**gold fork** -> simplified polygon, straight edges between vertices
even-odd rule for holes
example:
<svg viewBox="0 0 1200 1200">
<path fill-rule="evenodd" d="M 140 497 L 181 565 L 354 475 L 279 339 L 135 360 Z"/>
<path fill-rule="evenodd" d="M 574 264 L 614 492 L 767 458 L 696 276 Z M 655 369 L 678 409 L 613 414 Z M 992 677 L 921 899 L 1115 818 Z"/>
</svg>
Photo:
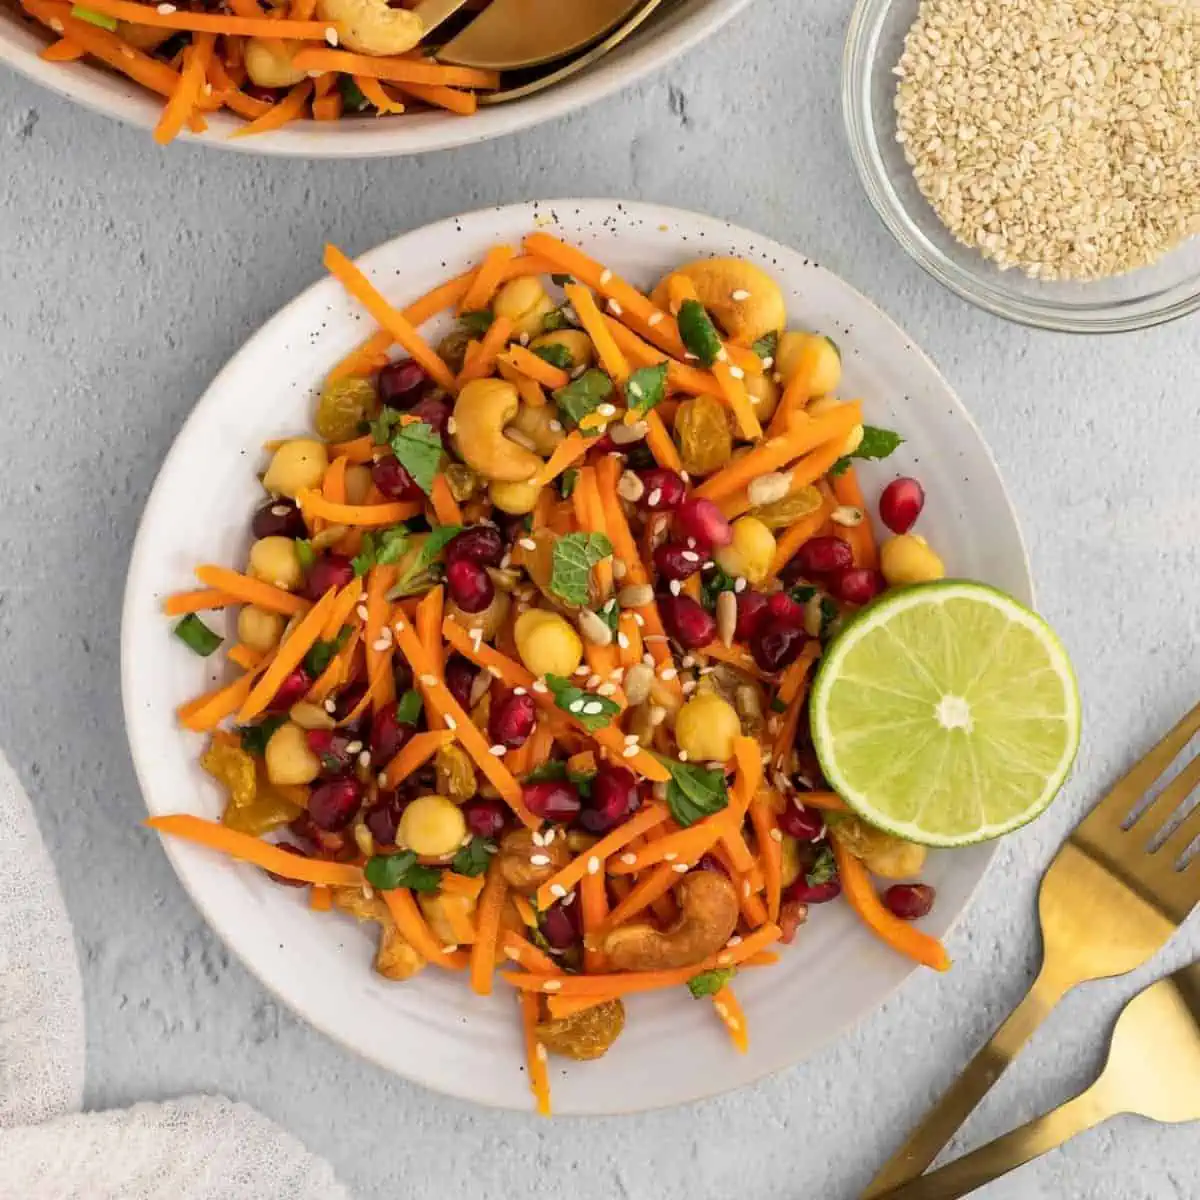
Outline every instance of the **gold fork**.
<svg viewBox="0 0 1200 1200">
<path fill-rule="evenodd" d="M 1040 888 L 1039 911 L 1043 942 L 1043 965 L 1027 996 L 867 1188 L 862 1200 L 876 1200 L 923 1173 L 1067 991 L 1082 982 L 1125 974 L 1143 964 L 1162 947 L 1200 898 L 1200 862 L 1193 860 L 1186 870 L 1176 870 L 1177 863 L 1200 830 L 1200 806 L 1152 853 L 1148 848 L 1200 781 L 1200 755 L 1190 760 L 1135 821 L 1128 821 L 1131 811 L 1200 729 L 1200 708 L 1198 704 L 1124 777 L 1071 834 L 1048 869 Z"/>
<path fill-rule="evenodd" d="M 1053 1111 L 947 1165 L 887 1194 L 886 1200 L 956 1200 L 1116 1114 L 1137 1114 L 1166 1124 L 1200 1120 L 1200 965 L 1199 961 L 1139 993 L 1124 1008 L 1115 1027 L 1105 1070 L 1090 1088 Z"/>
</svg>

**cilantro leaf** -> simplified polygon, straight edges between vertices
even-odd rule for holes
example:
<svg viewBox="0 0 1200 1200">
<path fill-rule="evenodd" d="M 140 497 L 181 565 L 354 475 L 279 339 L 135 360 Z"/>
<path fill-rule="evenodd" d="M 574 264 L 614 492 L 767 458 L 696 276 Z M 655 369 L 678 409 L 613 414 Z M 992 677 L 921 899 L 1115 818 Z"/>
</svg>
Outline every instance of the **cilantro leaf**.
<svg viewBox="0 0 1200 1200">
<path fill-rule="evenodd" d="M 628 406 L 643 416 L 661 402 L 665 396 L 668 369 L 665 361 L 658 364 L 639 368 L 631 373 L 625 385 L 625 395 Z"/>
<path fill-rule="evenodd" d="M 563 499 L 569 499 L 572 495 L 578 482 L 579 472 L 577 468 L 569 468 L 560 475 L 559 488 L 560 494 Z"/>
<path fill-rule="evenodd" d="M 614 388 L 612 381 L 603 371 L 593 368 L 553 393 L 555 401 L 563 417 L 576 427 L 582 419 L 611 398 Z"/>
<path fill-rule="evenodd" d="M 565 761 L 559 760 L 548 760 L 524 776 L 524 782 L 531 783 L 563 780 L 567 778 L 567 767 Z"/>
<path fill-rule="evenodd" d="M 702 589 L 701 602 L 710 612 L 715 610 L 717 597 L 721 593 L 727 591 L 735 591 L 735 579 L 719 567 L 706 572 L 702 577 Z"/>
<path fill-rule="evenodd" d="M 224 639 L 212 630 L 194 613 L 188 613 L 175 625 L 173 633 L 195 653 L 202 657 L 208 657 L 221 645 Z"/>
<path fill-rule="evenodd" d="M 809 886 L 814 887 L 833 881 L 837 876 L 837 865 L 832 849 L 827 845 L 822 847 L 816 858 L 805 874 L 805 881 Z"/>
<path fill-rule="evenodd" d="M 832 598 L 826 595 L 822 597 L 819 603 L 820 623 L 818 637 L 823 643 L 828 637 L 832 627 L 839 615 L 838 606 Z"/>
<path fill-rule="evenodd" d="M 851 457 L 843 456 L 834 462 L 830 468 L 828 474 L 832 477 L 839 477 L 845 473 L 852 464 Z"/>
<path fill-rule="evenodd" d="M 583 605 L 588 603 L 590 571 L 595 564 L 614 553 L 611 543 L 605 534 L 573 533 L 560 538 L 554 542 L 552 561 L 552 573 L 549 585 L 550 591 L 568 604 Z"/>
<path fill-rule="evenodd" d="M 658 761 L 672 774 L 667 793 L 667 804 L 672 816 L 680 826 L 686 827 L 727 807 L 729 798 L 723 771 L 686 763 L 657 754 Z"/>
<path fill-rule="evenodd" d="M 557 308 L 548 313 L 543 317 L 542 326 L 542 332 L 553 332 L 565 329 L 571 329 L 576 328 L 567 317 L 562 308 Z"/>
<path fill-rule="evenodd" d="M 265 753 L 266 744 L 277 730 L 289 720 L 286 714 L 268 715 L 256 724 L 237 727 L 235 731 L 239 736 L 241 748 L 250 754 L 262 757 Z"/>
<path fill-rule="evenodd" d="M 369 424 L 369 430 L 373 442 L 378 445 L 387 445 L 391 439 L 393 431 L 398 425 L 403 414 L 399 411 L 385 405 L 381 409 L 378 415 Z"/>
<path fill-rule="evenodd" d="M 356 576 L 362 576 L 374 566 L 398 562 L 407 550 L 410 532 L 405 525 L 396 525 L 378 532 L 367 531 L 363 534 L 359 553 L 351 560 Z"/>
<path fill-rule="evenodd" d="M 319 640 L 310 648 L 303 661 L 304 668 L 312 678 L 316 678 L 324 672 L 333 658 L 345 645 L 352 633 L 351 626 L 342 626 L 335 638 L 331 640 Z"/>
<path fill-rule="evenodd" d="M 698 358 L 703 365 L 711 367 L 721 353 L 722 348 L 719 336 L 703 305 L 698 300 L 684 300 L 677 313 L 677 320 L 680 337 L 687 350 Z"/>
<path fill-rule="evenodd" d="M 609 725 L 613 717 L 621 711 L 620 706 L 609 698 L 600 696 L 577 687 L 567 679 L 553 674 L 547 674 L 545 680 L 559 708 L 573 716 L 591 733 Z"/>
<path fill-rule="evenodd" d="M 575 366 L 574 357 L 566 346 L 560 343 L 550 343 L 533 349 L 533 353 L 538 357 L 558 368 L 569 371 Z"/>
<path fill-rule="evenodd" d="M 342 97 L 344 109 L 353 112 L 361 112 L 371 105 L 351 76 L 343 75 L 339 79 L 339 89 Z"/>
<path fill-rule="evenodd" d="M 433 528 L 425 538 L 418 553 L 402 578 L 387 592 L 386 599 L 399 599 L 426 590 L 435 583 L 432 566 L 440 557 L 447 544 L 462 531 L 463 527 L 458 525 L 444 525 Z"/>
<path fill-rule="evenodd" d="M 315 562 L 316 556 L 310 540 L 296 538 L 294 542 L 297 559 L 302 569 L 307 570 L 311 568 Z"/>
<path fill-rule="evenodd" d="M 421 714 L 423 707 L 423 699 L 418 691 L 410 689 L 401 696 L 396 706 L 396 718 L 399 723 L 415 726 Z"/>
<path fill-rule="evenodd" d="M 688 980 L 687 985 L 693 997 L 699 999 L 715 995 L 736 975 L 736 967 L 723 967 L 702 972 Z"/>
<path fill-rule="evenodd" d="M 370 531 L 365 531 L 362 536 L 359 553 L 352 558 L 351 563 L 356 577 L 364 576 L 376 563 L 376 541 L 375 534 Z"/>
<path fill-rule="evenodd" d="M 386 891 L 404 887 L 420 892 L 434 891 L 440 886 L 441 872 L 418 862 L 416 852 L 404 851 L 394 854 L 373 856 L 367 860 L 364 869 L 365 878 L 374 889 Z"/>
<path fill-rule="evenodd" d="M 610 600 L 599 609 L 595 610 L 597 615 L 605 622 L 615 638 L 618 632 L 620 612 L 615 598 Z"/>
<path fill-rule="evenodd" d="M 888 457 L 906 440 L 893 431 L 869 425 L 864 425 L 862 442 L 850 457 L 877 460 Z"/>
<path fill-rule="evenodd" d="M 751 350 L 762 360 L 773 359 L 777 353 L 779 338 L 779 334 L 776 330 L 765 334 L 752 344 Z"/>
<path fill-rule="evenodd" d="M 494 321 L 493 313 L 489 310 L 480 310 L 461 314 L 459 318 L 459 323 L 466 332 L 476 336 L 483 336 Z"/>
<path fill-rule="evenodd" d="M 473 837 L 468 843 L 460 848 L 451 864 L 451 869 L 458 874 L 475 877 L 482 874 L 486 871 L 497 848 L 493 842 L 485 838 Z"/>
<path fill-rule="evenodd" d="M 397 459 L 426 495 L 431 494 L 433 485 L 444 450 L 441 438 L 426 422 L 413 422 L 398 429 L 391 438 L 390 445 Z"/>
</svg>

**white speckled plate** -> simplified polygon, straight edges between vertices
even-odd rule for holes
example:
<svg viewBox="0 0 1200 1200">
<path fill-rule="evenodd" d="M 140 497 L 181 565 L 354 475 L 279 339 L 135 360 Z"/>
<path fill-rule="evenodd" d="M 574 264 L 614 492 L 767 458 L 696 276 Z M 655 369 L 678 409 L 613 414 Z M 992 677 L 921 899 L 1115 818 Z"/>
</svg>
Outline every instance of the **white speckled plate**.
<svg viewBox="0 0 1200 1200">
<path fill-rule="evenodd" d="M 576 242 L 637 284 L 648 286 L 680 260 L 704 254 L 737 254 L 759 262 L 783 283 L 793 324 L 826 331 L 841 345 L 845 366 L 843 394 L 863 397 L 871 422 L 900 430 L 909 440 L 886 466 L 863 471 L 870 494 L 897 470 L 919 475 L 929 495 L 922 526 L 955 575 L 985 580 L 1031 603 L 1032 584 L 1019 530 L 993 460 L 965 409 L 927 358 L 899 328 L 856 291 L 796 251 L 715 219 L 650 205 L 571 200 L 489 210 L 442 222 L 396 239 L 364 256 L 360 265 L 395 303 L 405 302 L 474 262 L 496 241 L 516 242 L 536 225 Z M 164 594 L 192 585 L 195 563 L 244 561 L 266 440 L 307 428 L 316 387 L 329 366 L 365 337 L 371 323 L 332 280 L 317 283 L 264 326 L 217 377 L 180 433 L 149 499 L 134 549 L 124 605 L 122 651 L 124 705 L 134 763 L 151 813 L 186 811 L 217 817 L 220 794 L 196 763 L 203 741 L 176 726 L 174 709 L 213 682 L 214 670 L 171 637 L 160 607 Z M 472 995 L 461 977 L 429 969 L 405 985 L 387 983 L 370 970 L 373 937 L 347 917 L 309 912 L 304 892 L 276 886 L 258 871 L 168 839 L 165 847 L 184 885 L 208 920 L 264 984 L 319 1029 L 387 1069 L 444 1092 L 490 1105 L 530 1109 L 515 999 L 502 983 L 487 1000 Z M 686 992 L 634 998 L 625 1034 L 605 1059 L 585 1065 L 552 1061 L 555 1111 L 566 1114 L 610 1114 L 672 1105 L 726 1091 L 799 1061 L 881 1003 L 910 973 L 910 965 L 866 934 L 843 903 L 817 908 L 777 968 L 744 973 L 737 987 L 752 1029 L 749 1054 L 736 1054 L 708 1005 L 691 1001 Z M 987 846 L 933 855 L 925 876 L 939 891 L 927 928 L 942 935 L 962 913 L 992 854 Z"/>
</svg>

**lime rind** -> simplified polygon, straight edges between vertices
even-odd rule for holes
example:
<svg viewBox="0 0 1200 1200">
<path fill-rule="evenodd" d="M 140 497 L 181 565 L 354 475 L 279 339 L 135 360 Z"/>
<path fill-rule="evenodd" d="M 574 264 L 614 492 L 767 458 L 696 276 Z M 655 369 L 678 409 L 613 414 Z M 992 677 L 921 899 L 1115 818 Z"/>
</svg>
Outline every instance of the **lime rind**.
<svg viewBox="0 0 1200 1200">
<path fill-rule="evenodd" d="M 1081 715 L 1077 680 L 1061 640 L 1041 618 L 1000 590 L 969 581 L 941 581 L 893 591 L 857 615 L 828 647 L 813 686 L 810 707 L 813 744 L 827 781 L 868 822 L 906 840 L 939 847 L 962 846 L 998 837 L 1025 824 L 1046 810 L 1066 779 L 1078 749 Z M 970 721 L 981 733 L 957 737 L 945 733 L 957 723 Z M 862 720 L 862 698 L 870 697 L 870 721 Z M 938 619 L 930 621 L 930 605 L 939 605 Z"/>
</svg>

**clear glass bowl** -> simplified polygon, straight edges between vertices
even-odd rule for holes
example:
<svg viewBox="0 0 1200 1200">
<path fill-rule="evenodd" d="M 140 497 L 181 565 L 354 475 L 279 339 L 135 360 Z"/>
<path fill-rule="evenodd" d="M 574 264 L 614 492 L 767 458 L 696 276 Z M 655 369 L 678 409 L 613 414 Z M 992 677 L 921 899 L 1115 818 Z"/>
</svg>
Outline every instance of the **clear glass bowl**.
<svg viewBox="0 0 1200 1200">
<path fill-rule="evenodd" d="M 1146 328 L 1190 314 L 1200 307 L 1200 236 L 1184 243 L 1157 263 L 1111 279 L 1085 282 L 1055 282 L 1031 279 L 1015 268 L 1003 271 L 951 236 L 917 187 L 900 145 L 895 141 L 894 69 L 901 56 L 905 36 L 916 17 L 919 0 L 859 0 L 850 22 L 843 60 L 843 112 L 853 160 L 872 205 L 901 246 L 930 275 L 971 303 L 1004 318 L 1032 326 L 1065 332 L 1106 333 Z"/>
</svg>

